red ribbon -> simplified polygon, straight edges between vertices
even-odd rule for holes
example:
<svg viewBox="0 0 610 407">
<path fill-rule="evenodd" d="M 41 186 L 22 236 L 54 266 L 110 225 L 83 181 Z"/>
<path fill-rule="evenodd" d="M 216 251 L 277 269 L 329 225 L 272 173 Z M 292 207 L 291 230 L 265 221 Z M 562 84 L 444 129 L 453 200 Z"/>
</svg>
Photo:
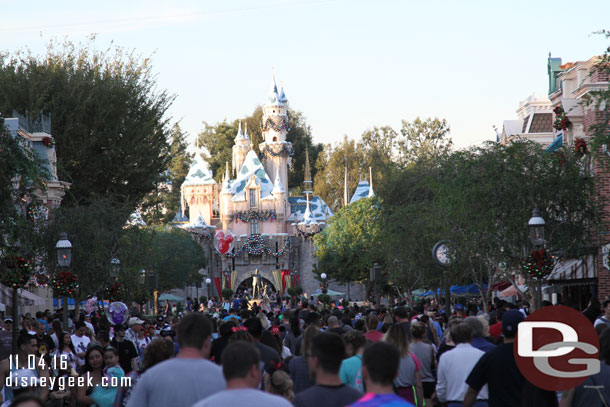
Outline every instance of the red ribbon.
<svg viewBox="0 0 610 407">
<path fill-rule="evenodd" d="M 532 251 L 532 255 L 535 260 L 536 260 L 538 270 L 539 269 L 541 269 L 543 264 L 545 254 L 545 250 L 543 249 L 542 249 L 538 251 Z"/>
</svg>

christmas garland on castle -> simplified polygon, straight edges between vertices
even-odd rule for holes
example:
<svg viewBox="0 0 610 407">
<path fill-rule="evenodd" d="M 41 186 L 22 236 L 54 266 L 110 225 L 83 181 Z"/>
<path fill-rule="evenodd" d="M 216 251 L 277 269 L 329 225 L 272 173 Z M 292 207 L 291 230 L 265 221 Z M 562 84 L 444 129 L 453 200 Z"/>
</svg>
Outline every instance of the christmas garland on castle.
<svg viewBox="0 0 610 407">
<path fill-rule="evenodd" d="M 252 210 L 250 211 L 239 211 L 234 214 L 234 218 L 236 223 L 240 220 L 243 222 L 249 222 L 253 220 L 267 221 L 268 220 L 274 221 L 276 218 L 276 214 L 274 210 L 264 211 L 260 212 Z"/>
<path fill-rule="evenodd" d="M 279 251 L 275 252 L 268 246 L 263 238 L 259 235 L 250 235 L 246 240 L 245 244 L 240 248 L 233 253 L 229 252 L 225 255 L 231 258 L 234 258 L 245 252 L 251 256 L 261 256 L 266 253 L 271 256 L 276 257 L 280 257 L 289 252 L 291 247 L 290 240 L 286 240 L 283 246 Z"/>
</svg>

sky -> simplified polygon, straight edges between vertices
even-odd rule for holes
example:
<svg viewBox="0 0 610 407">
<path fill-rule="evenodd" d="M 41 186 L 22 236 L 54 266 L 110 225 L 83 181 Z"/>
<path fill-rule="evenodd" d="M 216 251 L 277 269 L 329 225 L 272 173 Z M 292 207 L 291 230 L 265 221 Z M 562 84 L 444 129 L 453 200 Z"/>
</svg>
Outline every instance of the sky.
<svg viewBox="0 0 610 407">
<path fill-rule="evenodd" d="M 368 127 L 388 125 L 399 131 L 402 120 L 430 117 L 447 118 L 455 145 L 460 148 L 495 139 L 493 124 L 501 129 L 503 120 L 515 119 L 519 102 L 532 94 L 545 97 L 548 88 L 547 61 L 549 52 L 565 62 L 583 60 L 602 53 L 610 45 L 610 40 L 592 32 L 610 28 L 610 1 L 517 0 L 507 1 L 432 0 L 424 1 L 390 0 L 274 0 L 165 1 L 145 0 L 91 2 L 85 1 L 27 1 L 28 5 L 0 0 L 0 52 L 13 52 L 27 47 L 35 54 L 43 54 L 51 38 L 67 39 L 76 43 L 85 42 L 91 34 L 97 34 L 92 46 L 103 51 L 112 43 L 151 58 L 158 86 L 177 96 L 168 114 L 189 134 L 191 141 L 203 127 L 202 122 L 213 123 L 245 117 L 265 101 L 273 70 L 279 83 L 283 82 L 291 107 L 302 112 L 311 126 L 314 142 L 334 143 L 346 136 L 357 139 Z"/>
</svg>

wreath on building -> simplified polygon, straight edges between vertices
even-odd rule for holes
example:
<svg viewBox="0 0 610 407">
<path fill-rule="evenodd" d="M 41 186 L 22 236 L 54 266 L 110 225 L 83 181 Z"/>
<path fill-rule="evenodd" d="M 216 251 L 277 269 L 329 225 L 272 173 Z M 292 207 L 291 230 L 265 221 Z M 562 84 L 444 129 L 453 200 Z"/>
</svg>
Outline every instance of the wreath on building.
<svg viewBox="0 0 610 407">
<path fill-rule="evenodd" d="M 52 282 L 52 286 L 55 294 L 60 297 L 67 296 L 71 296 L 75 293 L 78 288 L 78 282 L 76 274 L 75 274 L 70 271 L 59 271 L 53 278 Z"/>
<path fill-rule="evenodd" d="M 43 137 L 42 141 L 44 145 L 48 148 L 52 148 L 55 146 L 55 142 L 54 138 L 50 137 Z"/>
<path fill-rule="evenodd" d="M 581 138 L 576 138 L 574 141 L 574 154 L 580 157 L 582 157 L 587 154 L 588 154 L 588 149 L 587 144 L 585 140 Z"/>
<path fill-rule="evenodd" d="M 540 250 L 532 250 L 529 256 L 525 259 L 523 263 L 523 267 L 524 271 L 530 275 L 531 277 L 540 279 L 550 274 L 554 267 L 554 263 L 555 257 L 547 252 L 544 248 Z"/>
<path fill-rule="evenodd" d="M 571 123 L 566 114 L 562 106 L 558 104 L 553 110 L 553 111 L 555 115 L 555 120 L 553 124 L 553 127 L 557 130 L 567 130 L 568 127 L 570 127 Z"/>
<path fill-rule="evenodd" d="M 2 269 L 0 277 L 0 282 L 7 287 L 16 288 L 23 288 L 28 282 L 33 269 L 30 260 L 20 256 L 13 256 L 6 259 L 3 263 Z"/>
</svg>

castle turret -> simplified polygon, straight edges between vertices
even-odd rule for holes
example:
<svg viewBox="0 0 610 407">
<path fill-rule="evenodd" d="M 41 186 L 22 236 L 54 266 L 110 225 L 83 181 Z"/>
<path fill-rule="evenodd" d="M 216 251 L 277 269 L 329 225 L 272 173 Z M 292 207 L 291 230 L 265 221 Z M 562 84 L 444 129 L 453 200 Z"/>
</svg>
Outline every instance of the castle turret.
<svg viewBox="0 0 610 407">
<path fill-rule="evenodd" d="M 288 114 L 287 99 L 283 90 L 279 93 L 275 79 L 273 75 L 267 102 L 263 107 L 262 128 L 264 142 L 259 145 L 260 150 L 264 156 L 264 163 L 265 169 L 268 174 L 275 174 L 279 168 L 280 179 L 284 188 L 289 189 L 288 182 L 288 167 L 294 154 L 291 143 L 286 141 L 286 137 L 289 130 L 289 121 Z"/>
<path fill-rule="evenodd" d="M 306 147 L 306 160 L 305 165 L 304 184 L 303 193 L 307 195 L 313 194 L 313 185 L 310 168 L 308 150 Z"/>
<path fill-rule="evenodd" d="M 183 211 L 188 207 L 188 216 L 190 221 L 194 221 L 200 215 L 207 224 L 211 224 L 213 215 L 213 210 L 218 193 L 216 181 L 213 179 L 212 172 L 209 168 L 209 164 L 202 158 L 198 151 L 195 155 L 194 160 L 184 181 L 181 187 L 181 200 Z"/>
<path fill-rule="evenodd" d="M 237 135 L 235 139 L 235 143 L 232 149 L 232 162 L 233 172 L 235 176 L 242 166 L 246 156 L 250 149 L 250 141 L 249 137 L 247 133 L 247 123 L 246 126 L 246 132 L 242 133 L 241 121 L 240 121 Z"/>
</svg>

